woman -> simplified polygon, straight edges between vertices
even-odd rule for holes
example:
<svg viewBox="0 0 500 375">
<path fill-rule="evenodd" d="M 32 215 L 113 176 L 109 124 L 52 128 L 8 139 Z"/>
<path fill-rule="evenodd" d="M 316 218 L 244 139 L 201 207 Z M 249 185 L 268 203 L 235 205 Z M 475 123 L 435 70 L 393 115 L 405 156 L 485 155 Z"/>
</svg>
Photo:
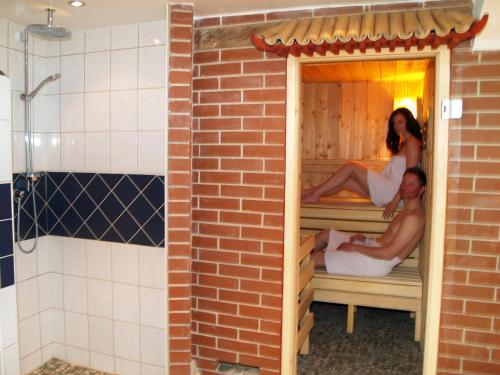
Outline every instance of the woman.
<svg viewBox="0 0 500 375">
<path fill-rule="evenodd" d="M 334 194 L 344 189 L 354 192 L 363 197 L 369 197 L 376 206 L 385 206 L 383 216 L 388 219 L 392 214 L 400 201 L 399 190 L 403 175 L 406 169 L 418 166 L 421 160 L 421 154 L 422 136 L 419 124 L 407 108 L 398 108 L 392 112 L 388 122 L 388 131 L 385 144 L 393 156 L 381 174 L 368 169 L 364 164 L 353 161 L 349 161 L 320 185 L 304 190 L 301 195 L 301 203 L 313 203 L 318 202 L 321 196 Z"/>
</svg>

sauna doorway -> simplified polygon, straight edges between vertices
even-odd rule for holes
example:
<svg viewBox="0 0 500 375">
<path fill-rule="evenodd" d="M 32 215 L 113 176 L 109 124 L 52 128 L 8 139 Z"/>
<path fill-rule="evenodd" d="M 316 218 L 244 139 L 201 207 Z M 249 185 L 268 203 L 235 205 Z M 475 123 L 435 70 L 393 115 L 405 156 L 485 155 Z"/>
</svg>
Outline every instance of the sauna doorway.
<svg viewBox="0 0 500 375">
<path fill-rule="evenodd" d="M 416 265 L 420 270 L 423 281 L 422 314 L 423 374 L 435 373 L 441 288 L 442 262 L 444 238 L 444 213 L 446 197 L 447 153 L 448 123 L 437 115 L 439 104 L 448 95 L 449 77 L 449 52 L 444 48 L 433 50 L 378 54 L 374 53 L 305 58 L 288 58 L 287 129 L 287 163 L 285 209 L 285 264 L 284 273 L 282 373 L 296 373 L 296 355 L 301 337 L 297 330 L 299 308 L 292 309 L 297 303 L 297 295 L 300 282 L 297 270 L 299 260 L 293 255 L 299 253 L 301 238 L 301 224 L 300 191 L 302 187 L 320 182 L 347 160 L 361 160 L 371 168 L 381 170 L 389 157 L 384 145 L 387 120 L 395 105 L 410 107 L 409 100 L 413 99 L 415 115 L 423 126 L 426 144 L 422 157 L 423 165 L 428 175 L 429 181 L 426 197 L 426 208 L 429 224 L 423 242 L 427 250 L 419 255 Z M 346 199 L 357 200 L 351 193 L 343 192 L 335 196 L 325 198 L 326 204 Z M 438 154 L 431 152 L 440 149 Z"/>
</svg>

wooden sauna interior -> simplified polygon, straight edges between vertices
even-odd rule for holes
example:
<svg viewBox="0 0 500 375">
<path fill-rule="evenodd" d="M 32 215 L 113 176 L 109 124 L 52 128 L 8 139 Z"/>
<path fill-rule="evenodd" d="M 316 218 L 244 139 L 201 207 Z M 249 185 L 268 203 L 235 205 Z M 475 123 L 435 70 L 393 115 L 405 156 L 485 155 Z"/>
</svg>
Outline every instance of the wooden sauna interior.
<svg viewBox="0 0 500 375">
<path fill-rule="evenodd" d="M 432 112 L 434 85 L 434 61 L 429 59 L 416 60 L 389 60 L 359 61 L 332 63 L 315 63 L 302 65 L 302 142 L 301 189 L 319 184 L 348 160 L 360 160 L 370 168 L 381 171 L 391 156 L 385 145 L 388 119 L 394 107 L 395 100 L 409 98 L 413 99 L 417 107 L 417 118 L 423 128 L 424 136 L 428 137 L 429 121 Z M 337 194 L 339 198 L 356 196 L 345 191 Z M 330 197 L 324 197 L 322 201 L 328 201 Z"/>
<path fill-rule="evenodd" d="M 323 181 L 348 160 L 359 160 L 373 170 L 382 170 L 391 156 L 385 145 L 388 120 L 392 111 L 398 107 L 397 103 L 404 99 L 411 99 L 415 104 L 416 117 L 422 127 L 423 139 L 422 166 L 428 177 L 428 183 L 423 203 L 427 213 L 426 232 L 417 250 L 407 260 L 414 261 L 414 267 L 418 269 L 422 283 L 421 306 L 421 346 L 425 344 L 426 303 L 429 278 L 428 278 L 430 231 L 430 207 L 432 200 L 432 158 L 435 78 L 435 63 L 433 59 L 402 59 L 400 60 L 361 60 L 331 63 L 311 63 L 302 65 L 301 121 L 301 189 L 316 185 Z M 352 192 L 342 191 L 333 196 L 321 198 L 319 204 L 301 208 L 301 232 L 309 234 L 330 226 L 326 222 L 327 216 L 337 225 L 343 221 L 337 218 L 338 204 L 346 207 L 352 204 L 355 210 L 373 205 L 366 199 L 361 199 Z M 331 205 L 328 215 L 318 215 L 321 226 L 312 231 L 303 227 L 305 210 L 313 211 L 325 205 Z M 382 224 L 382 207 L 378 215 Z"/>
</svg>

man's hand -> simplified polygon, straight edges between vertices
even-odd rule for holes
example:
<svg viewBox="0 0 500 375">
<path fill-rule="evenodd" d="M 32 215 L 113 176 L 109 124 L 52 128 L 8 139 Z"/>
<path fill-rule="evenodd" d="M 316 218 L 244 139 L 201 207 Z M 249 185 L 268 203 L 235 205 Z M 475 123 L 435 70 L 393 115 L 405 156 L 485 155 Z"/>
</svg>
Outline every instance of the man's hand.
<svg viewBox="0 0 500 375">
<path fill-rule="evenodd" d="M 362 235 L 364 234 L 358 233 L 350 237 L 350 242 L 359 241 L 364 241 L 366 240 L 366 236 Z"/>
</svg>

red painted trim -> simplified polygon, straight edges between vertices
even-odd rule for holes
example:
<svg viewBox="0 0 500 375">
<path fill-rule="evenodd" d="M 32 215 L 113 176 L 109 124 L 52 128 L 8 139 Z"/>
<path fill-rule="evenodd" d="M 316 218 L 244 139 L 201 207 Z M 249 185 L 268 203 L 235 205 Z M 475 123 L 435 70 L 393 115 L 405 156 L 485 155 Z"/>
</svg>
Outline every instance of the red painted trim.
<svg viewBox="0 0 500 375">
<path fill-rule="evenodd" d="M 380 39 L 374 41 L 367 39 L 359 42 L 352 40 L 344 43 L 337 40 L 333 43 L 324 42 L 318 45 L 311 42 L 303 46 L 295 41 L 291 46 L 285 46 L 280 43 L 272 45 L 268 45 L 263 38 L 259 38 L 255 33 L 252 33 L 251 39 L 256 48 L 262 51 L 272 52 L 282 57 L 286 58 L 290 54 L 297 57 L 303 54 L 310 56 L 317 53 L 323 56 L 328 50 L 337 55 L 342 49 L 351 54 L 357 49 L 364 53 L 369 48 L 374 48 L 376 52 L 381 52 L 381 48 L 388 48 L 392 52 L 398 47 L 404 47 L 406 52 L 413 46 L 417 46 L 418 50 L 422 50 L 426 46 L 430 46 L 433 50 L 445 44 L 451 49 L 461 42 L 472 38 L 484 28 L 488 19 L 487 13 L 479 20 L 475 21 L 466 33 L 458 34 L 453 30 L 445 36 L 441 37 L 432 32 L 425 39 L 420 39 L 415 36 L 406 39 L 396 38 L 388 41 L 383 35 Z"/>
</svg>

